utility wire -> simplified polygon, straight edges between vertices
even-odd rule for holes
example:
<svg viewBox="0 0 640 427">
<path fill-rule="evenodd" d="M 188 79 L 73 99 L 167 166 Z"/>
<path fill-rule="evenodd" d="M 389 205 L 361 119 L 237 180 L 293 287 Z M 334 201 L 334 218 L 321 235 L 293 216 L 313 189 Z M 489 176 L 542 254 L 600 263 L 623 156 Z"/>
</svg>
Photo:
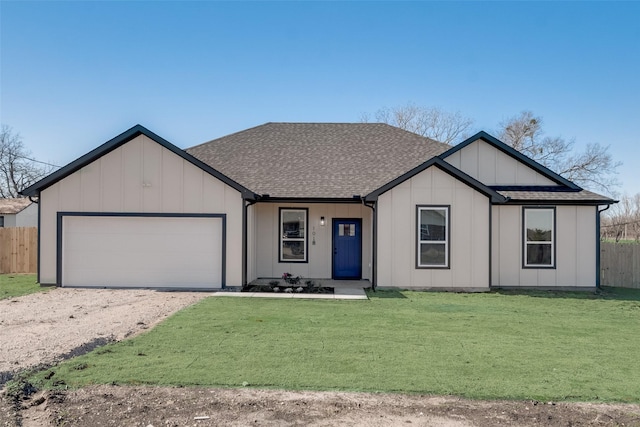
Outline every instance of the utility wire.
<svg viewBox="0 0 640 427">
<path fill-rule="evenodd" d="M 34 159 L 27 157 L 18 155 L 17 158 L 19 158 L 42 164 L 58 168 L 61 168 L 61 166 L 45 162 Z"/>
</svg>

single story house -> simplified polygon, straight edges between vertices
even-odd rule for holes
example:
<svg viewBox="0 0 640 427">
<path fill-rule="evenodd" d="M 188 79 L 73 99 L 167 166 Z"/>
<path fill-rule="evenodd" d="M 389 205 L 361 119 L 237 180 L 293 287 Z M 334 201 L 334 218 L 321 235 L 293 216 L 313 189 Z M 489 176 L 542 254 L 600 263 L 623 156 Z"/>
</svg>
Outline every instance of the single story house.
<svg viewBox="0 0 640 427">
<path fill-rule="evenodd" d="M 38 209 L 37 205 L 27 198 L 0 198 L 0 227 L 37 227 L 38 223 Z"/>
<path fill-rule="evenodd" d="M 138 124 L 26 189 L 24 195 L 39 198 L 39 283 L 48 285 L 94 287 L 146 287 L 174 289 L 211 289 L 242 285 L 259 278 L 280 278 L 284 272 L 309 278 L 363 279 L 378 287 L 483 291 L 495 288 L 594 289 L 599 283 L 599 212 L 615 200 L 587 191 L 482 131 L 453 147 L 382 123 L 268 123 L 183 150 Z"/>
</svg>

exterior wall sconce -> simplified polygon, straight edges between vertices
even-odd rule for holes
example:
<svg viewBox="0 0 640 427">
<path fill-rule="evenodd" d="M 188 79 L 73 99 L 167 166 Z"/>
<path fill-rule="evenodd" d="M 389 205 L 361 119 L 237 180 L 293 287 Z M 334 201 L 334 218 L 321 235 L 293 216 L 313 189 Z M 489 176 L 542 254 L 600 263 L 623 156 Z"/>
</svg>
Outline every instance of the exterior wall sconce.
<svg viewBox="0 0 640 427">
<path fill-rule="evenodd" d="M 323 216 L 321 216 L 320 221 L 320 225 L 323 226 L 325 225 L 325 217 Z"/>
</svg>

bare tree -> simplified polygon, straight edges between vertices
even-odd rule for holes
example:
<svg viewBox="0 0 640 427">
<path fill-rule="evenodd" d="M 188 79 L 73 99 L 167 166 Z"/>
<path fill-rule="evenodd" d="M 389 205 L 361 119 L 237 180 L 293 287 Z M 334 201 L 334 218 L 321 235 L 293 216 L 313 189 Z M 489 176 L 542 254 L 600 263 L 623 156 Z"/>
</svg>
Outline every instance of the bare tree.
<svg viewBox="0 0 640 427">
<path fill-rule="evenodd" d="M 566 140 L 560 137 L 553 137 L 545 136 L 542 127 L 542 119 L 529 111 L 524 111 L 500 124 L 499 137 L 502 141 L 536 161 L 581 186 L 598 190 L 602 190 L 610 194 L 614 194 L 614 188 L 619 184 L 615 177 L 618 167 L 621 163 L 613 160 L 608 148 L 597 143 L 588 144 L 583 152 L 574 152 L 574 140 Z"/>
<path fill-rule="evenodd" d="M 458 112 L 452 113 L 446 112 L 436 107 L 422 107 L 409 103 L 404 106 L 392 108 L 382 108 L 375 113 L 372 120 L 370 114 L 366 113 L 362 115 L 361 121 L 366 123 L 372 121 L 386 123 L 400 128 L 450 145 L 461 141 L 467 136 L 466 133 L 474 121 L 463 116 Z"/>
<path fill-rule="evenodd" d="M 634 196 L 623 195 L 618 204 L 614 205 L 608 210 L 605 213 L 602 220 L 601 232 L 603 239 L 614 239 L 617 243 L 621 240 L 634 240 L 640 243 L 640 192 Z"/>
<path fill-rule="evenodd" d="M 11 127 L 3 124 L 0 128 L 0 197 L 5 198 L 13 198 L 20 197 L 19 192 L 48 174 L 54 169 L 54 165 L 49 165 L 32 159 L 30 153 L 24 146 L 21 138 L 18 133 L 14 133 Z"/>
</svg>

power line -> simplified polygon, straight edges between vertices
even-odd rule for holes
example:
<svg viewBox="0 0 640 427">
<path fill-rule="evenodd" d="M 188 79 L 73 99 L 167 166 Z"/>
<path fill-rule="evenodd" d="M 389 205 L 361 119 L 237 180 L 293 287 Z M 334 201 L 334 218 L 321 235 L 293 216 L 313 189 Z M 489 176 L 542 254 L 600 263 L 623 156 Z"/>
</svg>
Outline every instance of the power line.
<svg viewBox="0 0 640 427">
<path fill-rule="evenodd" d="M 19 158 L 42 164 L 58 168 L 61 168 L 61 166 L 45 162 L 30 158 L 23 156 L 18 155 L 17 158 Z"/>
</svg>

